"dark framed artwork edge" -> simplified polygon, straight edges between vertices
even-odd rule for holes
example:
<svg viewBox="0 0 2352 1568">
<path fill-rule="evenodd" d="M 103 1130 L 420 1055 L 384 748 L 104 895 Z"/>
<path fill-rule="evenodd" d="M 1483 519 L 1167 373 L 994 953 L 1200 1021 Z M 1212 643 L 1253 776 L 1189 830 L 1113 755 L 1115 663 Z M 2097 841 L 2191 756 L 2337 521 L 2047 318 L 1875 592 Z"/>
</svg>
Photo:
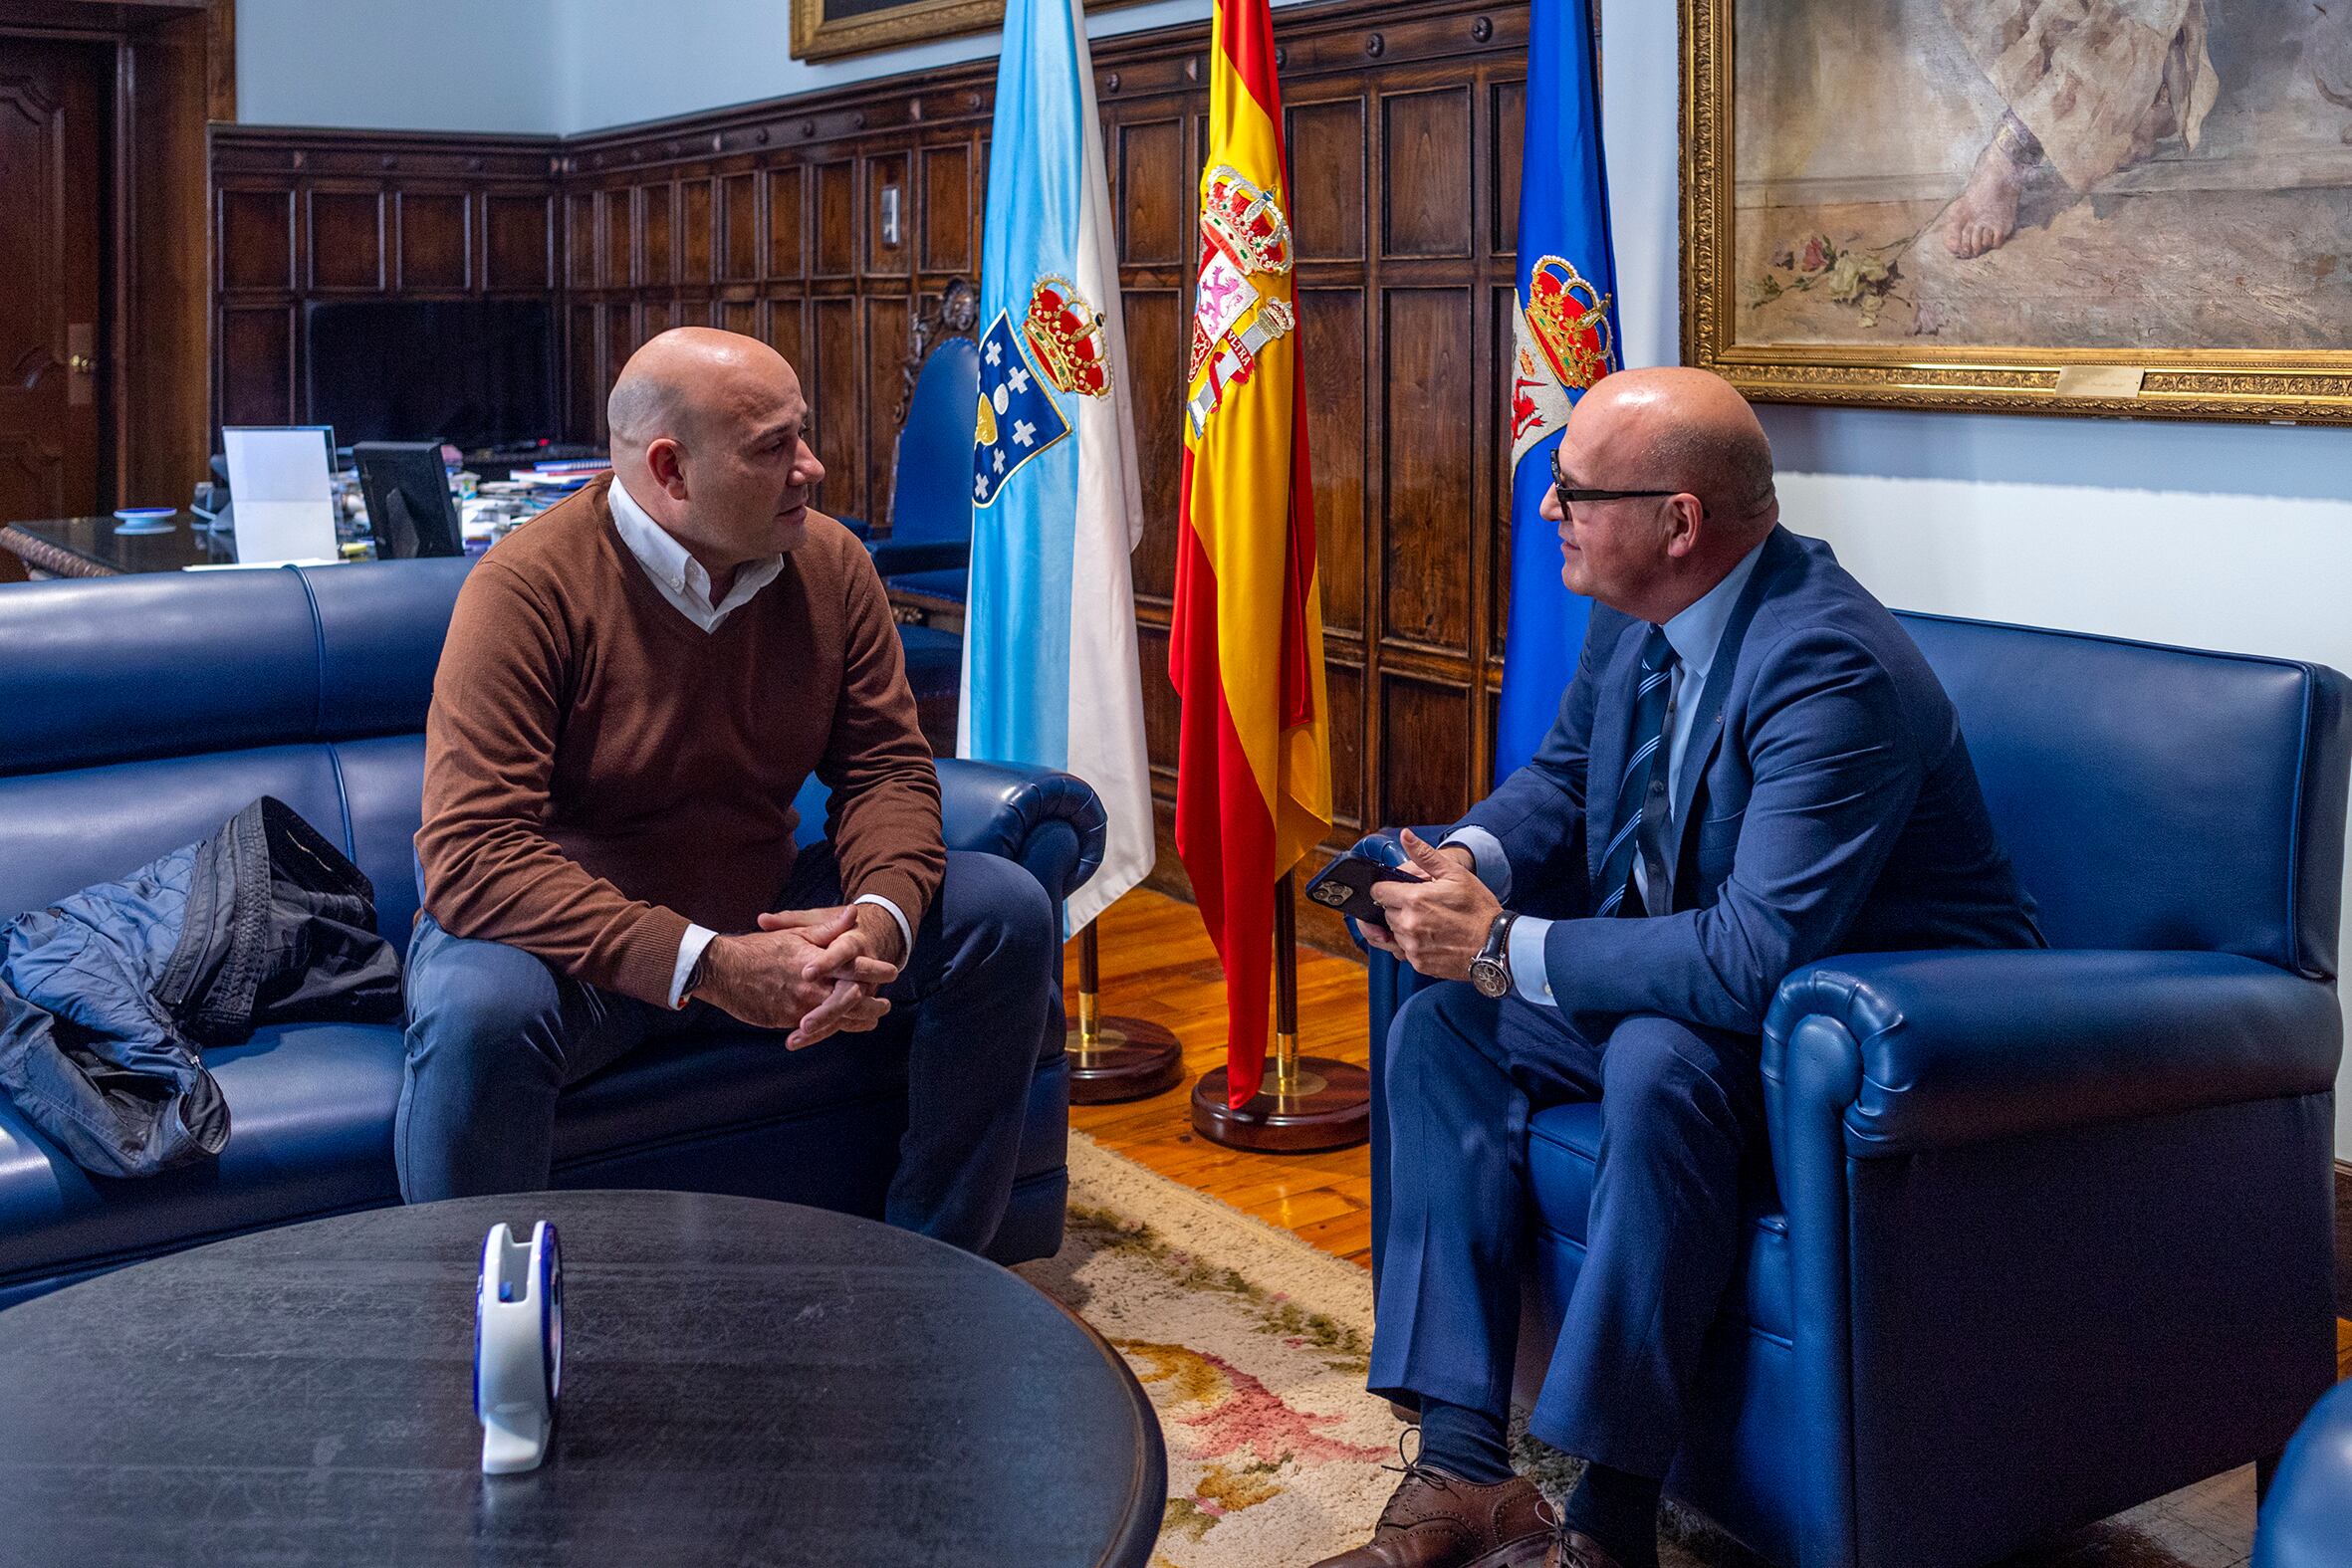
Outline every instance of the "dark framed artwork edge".
<svg viewBox="0 0 2352 1568">
<path fill-rule="evenodd" d="M 806 61 L 822 61 L 893 49 L 916 43 L 979 33 L 1001 25 L 1005 11 L 1004 0 L 904 0 L 858 16 L 828 20 L 823 14 L 825 0 L 791 0 L 791 57 Z M 1087 0 L 1088 11 L 1140 4 L 1145 0 Z"/>
<path fill-rule="evenodd" d="M 2286 423 L 2352 424 L 2352 351 L 2285 352 L 2216 348 L 2141 349 L 1945 345 L 1928 352 L 1872 346 L 1742 344 L 1733 336 L 1736 241 L 1733 19 L 1738 0 L 1680 0 L 1680 210 L 1684 253 L 1680 318 L 1683 362 L 1719 372 L 1753 400 L 1959 411 Z M 2137 395 L 2118 395 L 2094 376 L 2079 395 L 2068 385 L 2087 371 L 2115 371 L 2137 382 Z"/>
</svg>

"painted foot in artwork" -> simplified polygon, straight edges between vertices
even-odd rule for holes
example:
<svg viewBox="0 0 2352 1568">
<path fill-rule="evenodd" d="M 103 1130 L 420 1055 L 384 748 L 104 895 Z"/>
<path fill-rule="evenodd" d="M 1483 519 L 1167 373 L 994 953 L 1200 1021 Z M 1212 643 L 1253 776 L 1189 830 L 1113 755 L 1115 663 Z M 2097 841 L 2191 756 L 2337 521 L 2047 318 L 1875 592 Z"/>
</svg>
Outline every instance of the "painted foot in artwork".
<svg viewBox="0 0 2352 1568">
<path fill-rule="evenodd" d="M 1956 258 L 1969 259 L 1985 255 L 2006 242 L 2016 228 L 2019 196 L 2030 168 L 2039 155 L 2038 147 L 2011 115 L 1983 150 L 1962 193 L 1947 210 L 1942 227 L 1945 246 Z"/>
</svg>

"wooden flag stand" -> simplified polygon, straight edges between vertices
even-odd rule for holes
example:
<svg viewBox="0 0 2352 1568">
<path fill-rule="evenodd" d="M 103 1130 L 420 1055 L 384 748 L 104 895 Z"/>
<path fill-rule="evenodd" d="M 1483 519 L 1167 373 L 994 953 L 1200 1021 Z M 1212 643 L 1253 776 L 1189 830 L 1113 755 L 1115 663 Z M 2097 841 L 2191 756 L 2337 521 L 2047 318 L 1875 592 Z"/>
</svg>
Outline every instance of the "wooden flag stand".
<svg viewBox="0 0 2352 1568">
<path fill-rule="evenodd" d="M 1145 1019 L 1098 1015 L 1099 968 L 1097 925 L 1091 921 L 1081 932 L 1077 1015 L 1068 1026 L 1064 1045 L 1071 1067 L 1070 1100 L 1079 1104 L 1111 1103 L 1143 1098 L 1163 1092 L 1180 1082 L 1183 1070 L 1180 1040 L 1170 1031 Z"/>
<path fill-rule="evenodd" d="M 1293 875 L 1286 873 L 1278 884 L 1276 910 L 1276 1056 L 1259 1093 L 1238 1110 L 1229 1106 L 1229 1069 L 1221 1066 L 1203 1074 L 1192 1093 L 1192 1124 L 1201 1136 L 1226 1147 L 1269 1153 L 1303 1153 L 1349 1147 L 1367 1141 L 1369 1124 L 1369 1074 L 1364 1068 L 1330 1058 L 1298 1055 L 1295 933 Z"/>
</svg>

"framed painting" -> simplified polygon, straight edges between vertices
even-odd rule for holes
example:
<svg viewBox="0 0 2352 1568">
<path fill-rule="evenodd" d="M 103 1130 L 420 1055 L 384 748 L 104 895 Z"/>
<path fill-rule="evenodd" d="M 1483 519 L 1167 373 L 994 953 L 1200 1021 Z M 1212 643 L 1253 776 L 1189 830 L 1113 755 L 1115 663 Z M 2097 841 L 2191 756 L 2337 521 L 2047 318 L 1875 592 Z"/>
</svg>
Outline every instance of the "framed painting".
<svg viewBox="0 0 2352 1568">
<path fill-rule="evenodd" d="M 2352 6 L 2297 0 L 1683 0 L 1684 353 L 1761 399 L 1991 410 L 2352 423 Z"/>
<path fill-rule="evenodd" d="M 798 59 L 816 60 L 890 49 L 934 39 L 998 29 L 1004 20 L 1004 0 L 791 0 L 791 54 Z M 1140 0 L 1088 0 L 1089 11 Z"/>
</svg>

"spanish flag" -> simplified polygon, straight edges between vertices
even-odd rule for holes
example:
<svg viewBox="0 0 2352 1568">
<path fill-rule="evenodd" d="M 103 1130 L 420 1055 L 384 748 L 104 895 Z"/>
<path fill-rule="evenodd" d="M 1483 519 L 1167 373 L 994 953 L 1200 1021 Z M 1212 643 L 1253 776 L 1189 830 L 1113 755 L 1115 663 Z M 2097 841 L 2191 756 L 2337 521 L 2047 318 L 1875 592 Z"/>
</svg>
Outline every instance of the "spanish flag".
<svg viewBox="0 0 2352 1568">
<path fill-rule="evenodd" d="M 1182 704 L 1175 839 L 1228 980 L 1230 1103 L 1238 1109 L 1260 1090 L 1268 1035 L 1276 883 L 1330 829 L 1331 787 L 1320 610 L 1280 97 L 1268 0 L 1216 0 L 1210 63 L 1210 143 L 1200 191 L 1201 260 L 1190 349 L 1171 671 Z"/>
</svg>

